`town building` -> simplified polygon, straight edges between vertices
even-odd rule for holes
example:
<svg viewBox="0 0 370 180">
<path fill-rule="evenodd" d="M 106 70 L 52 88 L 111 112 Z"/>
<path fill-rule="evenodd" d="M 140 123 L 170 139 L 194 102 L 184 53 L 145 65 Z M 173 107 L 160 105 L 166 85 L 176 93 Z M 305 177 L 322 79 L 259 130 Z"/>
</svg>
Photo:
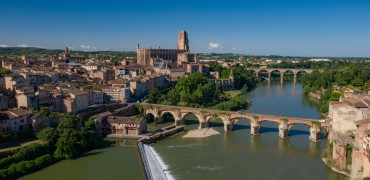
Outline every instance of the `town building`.
<svg viewBox="0 0 370 180">
<path fill-rule="evenodd" d="M 32 124 L 31 117 L 33 115 L 32 111 L 21 109 L 10 109 L 6 111 L 0 111 L 0 134 L 2 134 L 12 132 L 16 132 L 18 131 L 32 128 Z"/>
<path fill-rule="evenodd" d="M 144 133 L 146 133 L 147 129 L 146 119 L 142 117 L 138 117 L 134 116 L 133 117 L 115 116 L 109 116 L 107 120 L 110 125 L 111 129 L 111 133 L 115 135 L 131 135 L 135 136 L 140 135 Z"/>
</svg>

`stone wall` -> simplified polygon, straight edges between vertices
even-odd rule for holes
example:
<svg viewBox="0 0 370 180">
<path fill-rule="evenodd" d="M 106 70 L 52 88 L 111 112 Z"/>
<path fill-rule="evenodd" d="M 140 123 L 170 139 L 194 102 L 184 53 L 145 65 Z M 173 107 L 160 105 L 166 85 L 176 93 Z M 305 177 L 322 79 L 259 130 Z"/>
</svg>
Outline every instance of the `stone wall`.
<svg viewBox="0 0 370 180">
<path fill-rule="evenodd" d="M 185 126 L 177 126 L 177 128 L 174 124 L 173 126 L 165 128 L 167 129 L 167 130 L 163 132 L 158 133 L 150 136 L 147 138 L 143 138 L 138 141 L 144 144 L 149 144 L 154 143 L 161 140 L 174 135 L 183 131 Z"/>
<path fill-rule="evenodd" d="M 127 106 L 127 104 L 112 104 L 104 106 L 103 106 L 92 108 L 90 108 L 78 114 L 82 119 L 86 120 L 90 118 L 90 117 L 104 112 L 108 110 L 115 110 L 121 108 L 123 108 Z"/>
</svg>

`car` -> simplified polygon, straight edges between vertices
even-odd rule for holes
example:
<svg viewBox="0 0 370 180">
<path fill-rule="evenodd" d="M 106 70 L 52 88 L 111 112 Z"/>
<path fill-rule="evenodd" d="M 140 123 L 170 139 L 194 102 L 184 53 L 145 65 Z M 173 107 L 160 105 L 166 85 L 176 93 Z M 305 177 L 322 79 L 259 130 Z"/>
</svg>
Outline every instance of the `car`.
<svg viewBox="0 0 370 180">
<path fill-rule="evenodd" d="M 325 119 L 321 119 L 320 122 L 325 122 Z"/>
</svg>

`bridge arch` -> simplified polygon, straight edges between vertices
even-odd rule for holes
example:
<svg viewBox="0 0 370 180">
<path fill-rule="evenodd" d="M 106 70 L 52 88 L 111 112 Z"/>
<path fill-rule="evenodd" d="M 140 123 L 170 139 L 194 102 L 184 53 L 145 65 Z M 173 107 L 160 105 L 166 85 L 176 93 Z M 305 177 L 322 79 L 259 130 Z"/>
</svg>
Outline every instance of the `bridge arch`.
<svg viewBox="0 0 370 180">
<path fill-rule="evenodd" d="M 208 125 L 208 127 L 218 127 L 223 126 L 225 125 L 225 121 L 220 116 L 214 115 L 216 116 L 207 116 L 206 121 Z"/>
<path fill-rule="evenodd" d="M 270 74 L 270 72 L 268 70 L 264 69 L 259 69 L 261 70 L 257 71 L 258 77 L 262 77 L 269 78 Z"/>
<path fill-rule="evenodd" d="M 154 123 L 155 119 L 155 116 L 151 113 L 149 112 L 145 114 L 146 116 L 146 120 L 147 124 L 150 123 Z"/>
<path fill-rule="evenodd" d="M 172 121 L 174 122 L 174 125 L 176 120 L 176 115 L 171 111 L 162 111 L 160 117 L 161 124 L 162 123 L 166 123 Z"/>
<path fill-rule="evenodd" d="M 201 127 L 201 122 L 202 123 L 204 124 L 202 126 L 207 127 L 207 125 L 206 121 L 202 122 L 201 119 L 200 115 L 196 114 L 198 113 L 190 112 L 181 112 L 181 120 L 182 124 L 186 125 L 199 124 Z"/>
<path fill-rule="evenodd" d="M 287 132 L 288 136 L 305 135 L 307 135 L 310 139 L 311 135 L 312 123 L 296 122 L 288 122 L 287 125 Z"/>
<path fill-rule="evenodd" d="M 275 78 L 273 77 L 277 78 L 277 77 L 281 78 L 283 75 L 281 70 L 277 69 L 273 69 L 272 71 L 271 69 L 270 76 L 271 77 L 272 77 Z M 279 76 L 276 75 L 279 74 Z"/>
</svg>

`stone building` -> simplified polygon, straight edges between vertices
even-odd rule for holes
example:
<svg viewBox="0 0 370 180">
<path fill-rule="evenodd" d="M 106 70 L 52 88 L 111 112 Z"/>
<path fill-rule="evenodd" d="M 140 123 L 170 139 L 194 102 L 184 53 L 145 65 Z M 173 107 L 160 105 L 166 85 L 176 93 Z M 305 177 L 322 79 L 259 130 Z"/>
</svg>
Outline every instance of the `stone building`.
<svg viewBox="0 0 370 180">
<path fill-rule="evenodd" d="M 134 117 L 114 116 L 109 116 L 107 120 L 111 127 L 111 133 L 117 135 L 140 135 L 146 132 L 147 130 L 146 118 L 140 117 L 132 116 Z"/>
<path fill-rule="evenodd" d="M 22 87 L 18 89 L 16 89 L 16 96 L 18 107 L 19 108 L 35 109 L 38 109 L 38 102 L 37 97 L 35 94 L 35 92 L 34 87 L 30 86 L 26 86 L 28 87 Z"/>
<path fill-rule="evenodd" d="M 87 109 L 89 104 L 88 92 L 83 91 L 76 89 L 72 89 L 74 90 L 67 90 L 63 91 L 64 96 L 63 101 L 63 111 L 66 112 L 75 114 L 76 113 L 83 110 Z"/>
<path fill-rule="evenodd" d="M 5 111 L 0 111 L 0 134 L 12 132 L 16 132 L 20 130 L 23 130 L 32 128 L 32 123 L 31 119 L 30 119 L 33 114 L 32 112 L 28 110 L 18 109 L 13 109 Z"/>
<path fill-rule="evenodd" d="M 127 88 L 123 86 L 116 86 L 112 87 L 104 87 L 102 88 L 102 92 L 107 96 L 108 100 L 108 101 L 120 103 L 127 103 L 129 100 L 131 96 L 130 88 Z"/>
<path fill-rule="evenodd" d="M 159 47 L 156 49 L 151 48 L 145 49 L 140 48 L 139 43 L 137 46 L 137 63 L 143 65 L 148 65 L 153 66 L 157 59 L 169 60 L 173 61 L 173 62 L 181 64 L 181 62 L 190 62 L 195 61 L 196 58 L 194 53 L 188 52 L 190 51 L 189 46 L 189 44 L 188 35 L 186 31 L 180 31 L 178 37 L 177 49 L 162 49 Z"/>
</svg>

